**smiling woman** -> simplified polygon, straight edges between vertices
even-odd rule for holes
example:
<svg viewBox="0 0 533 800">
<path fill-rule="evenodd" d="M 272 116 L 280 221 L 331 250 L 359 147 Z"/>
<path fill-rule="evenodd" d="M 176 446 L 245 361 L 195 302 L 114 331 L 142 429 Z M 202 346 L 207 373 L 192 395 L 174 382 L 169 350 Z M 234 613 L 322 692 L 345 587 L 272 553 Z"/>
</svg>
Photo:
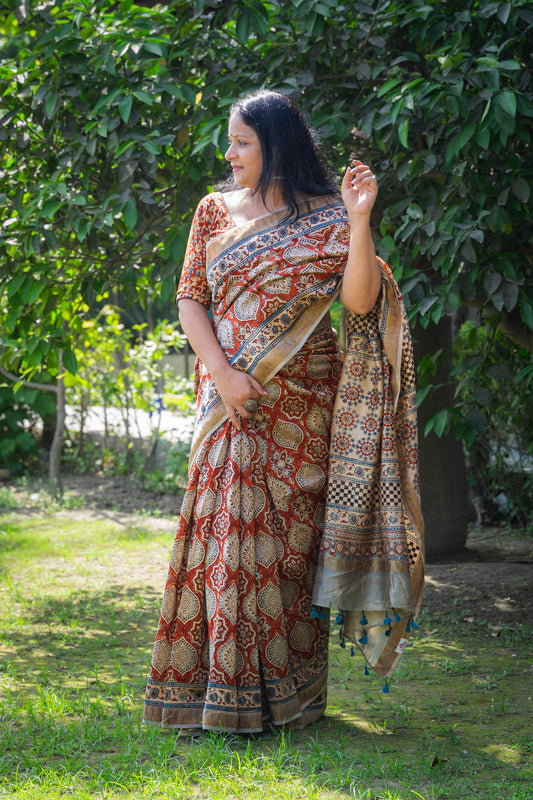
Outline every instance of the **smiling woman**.
<svg viewBox="0 0 533 800">
<path fill-rule="evenodd" d="M 246 125 L 238 112 L 234 112 L 230 118 L 228 136 L 230 145 L 224 157 L 230 162 L 236 185 L 248 188 L 253 190 L 258 184 L 262 173 L 263 163 L 261 144 L 258 136 L 250 126 Z"/>
<path fill-rule="evenodd" d="M 200 202 L 193 221 L 177 296 L 181 325 L 198 357 L 195 372 L 197 411 L 189 465 L 189 478 L 170 564 L 145 700 L 145 720 L 172 728 L 259 732 L 268 725 L 302 727 L 316 720 L 325 709 L 328 660 L 329 612 L 312 609 L 313 587 L 318 606 L 342 606 L 346 585 L 360 610 L 365 587 L 369 587 L 375 610 L 398 619 L 386 647 L 377 648 L 373 636 L 370 665 L 387 675 L 398 658 L 398 644 L 411 615 L 418 610 L 421 579 L 421 523 L 417 501 L 415 402 L 408 325 L 391 274 L 376 258 L 368 223 L 377 192 L 376 181 L 369 167 L 355 160 L 345 171 L 341 194 L 331 183 L 302 114 L 290 100 L 277 92 L 261 91 L 236 102 L 230 111 L 228 159 L 234 183 L 223 192 L 213 192 Z M 344 365 L 328 310 L 338 294 L 351 313 L 349 346 Z M 410 439 L 395 447 L 394 426 L 382 437 L 382 421 L 394 415 L 412 423 Z M 336 468 L 331 499 L 327 494 L 330 443 Z M 387 469 L 381 469 L 382 441 L 387 443 Z M 411 561 L 418 579 L 414 597 L 410 581 Z M 352 472 L 347 483 L 341 472 L 349 462 Z M 334 511 L 324 523 L 326 501 Z M 339 420 L 334 419 L 336 393 Z M 315 583 L 317 568 L 324 579 Z M 330 559 L 331 548 L 341 559 Z"/>
</svg>

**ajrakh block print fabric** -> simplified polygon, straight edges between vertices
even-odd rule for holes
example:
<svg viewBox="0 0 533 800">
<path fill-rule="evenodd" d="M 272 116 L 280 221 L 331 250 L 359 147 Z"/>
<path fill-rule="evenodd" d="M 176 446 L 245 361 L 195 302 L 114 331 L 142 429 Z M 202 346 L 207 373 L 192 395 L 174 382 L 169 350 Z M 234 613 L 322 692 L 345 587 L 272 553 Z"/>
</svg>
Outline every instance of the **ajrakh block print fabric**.
<svg viewBox="0 0 533 800">
<path fill-rule="evenodd" d="M 145 700 L 145 720 L 170 727 L 245 732 L 261 731 L 266 724 L 303 726 L 322 715 L 326 704 L 329 622 L 312 617 L 311 596 L 323 523 L 332 409 L 342 361 L 328 311 L 336 292 L 345 260 L 349 233 L 343 205 L 335 198 L 316 198 L 296 221 L 280 225 L 280 213 L 234 230 L 217 193 L 201 202 L 194 224 L 178 297 L 192 298 L 211 307 L 214 330 L 231 363 L 254 374 L 267 390 L 256 415 L 238 431 L 228 420 L 212 378 L 201 364 L 197 370 L 198 405 L 188 482 L 170 564 Z"/>
<path fill-rule="evenodd" d="M 342 636 L 357 644 L 371 667 L 385 677 L 390 675 L 402 654 L 421 605 L 424 575 L 423 527 L 419 487 L 415 372 L 409 326 L 399 289 L 388 267 L 382 261 L 382 293 L 373 311 L 363 316 L 348 314 L 345 357 L 333 418 L 325 528 L 321 543 L 314 599 L 316 605 L 342 610 Z"/>
</svg>

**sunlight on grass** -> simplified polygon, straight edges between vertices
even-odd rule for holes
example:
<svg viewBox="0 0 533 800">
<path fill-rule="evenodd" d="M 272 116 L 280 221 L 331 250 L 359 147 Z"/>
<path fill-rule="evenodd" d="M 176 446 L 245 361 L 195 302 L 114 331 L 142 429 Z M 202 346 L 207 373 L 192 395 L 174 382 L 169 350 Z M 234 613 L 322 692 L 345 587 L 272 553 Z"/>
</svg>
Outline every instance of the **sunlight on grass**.
<svg viewBox="0 0 533 800">
<path fill-rule="evenodd" d="M 493 756 L 504 763 L 511 764 L 519 764 L 521 760 L 522 756 L 519 748 L 506 745 L 502 743 L 490 745 L 484 750 L 489 754 Z"/>
<path fill-rule="evenodd" d="M 391 682 L 392 694 L 383 696 L 381 679 L 362 676 L 363 663 L 339 648 L 332 636 L 328 710 L 321 722 L 300 732 L 274 731 L 251 737 L 207 733 L 191 740 L 141 724 L 141 705 L 173 531 L 141 520 L 132 525 L 62 514 L 29 516 L 12 511 L 0 520 L 0 796 L 16 800 L 145 800 L 267 800 L 413 800 L 456 800 L 460 797 L 493 800 L 525 800 L 530 785 L 533 751 L 529 737 L 528 696 L 523 664 L 492 638 L 440 638 L 433 625 L 430 636 L 421 630 Z M 508 721 L 512 713 L 512 735 Z"/>
</svg>

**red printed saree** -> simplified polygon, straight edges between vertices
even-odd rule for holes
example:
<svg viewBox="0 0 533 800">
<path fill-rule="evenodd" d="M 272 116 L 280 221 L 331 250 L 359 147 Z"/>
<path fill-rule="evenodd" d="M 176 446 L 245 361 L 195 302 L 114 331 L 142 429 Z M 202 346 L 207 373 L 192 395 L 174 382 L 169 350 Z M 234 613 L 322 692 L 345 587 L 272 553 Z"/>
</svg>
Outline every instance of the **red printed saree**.
<svg viewBox="0 0 533 800">
<path fill-rule="evenodd" d="M 252 421 L 244 421 L 240 433 L 231 425 L 210 375 L 201 365 L 197 374 L 198 403 L 188 482 L 170 564 L 145 700 L 145 720 L 170 727 L 248 732 L 261 731 L 266 723 L 304 725 L 319 717 L 326 705 L 329 621 L 312 616 L 311 600 L 320 538 L 323 527 L 331 417 L 342 362 L 327 311 L 337 291 L 348 248 L 349 229 L 343 204 L 337 198 L 316 198 L 303 207 L 299 220 L 282 223 L 283 211 L 235 228 L 220 194 L 212 194 L 201 203 L 194 220 L 178 297 L 195 299 L 211 309 L 214 330 L 232 365 L 254 374 L 267 390 Z"/>
</svg>

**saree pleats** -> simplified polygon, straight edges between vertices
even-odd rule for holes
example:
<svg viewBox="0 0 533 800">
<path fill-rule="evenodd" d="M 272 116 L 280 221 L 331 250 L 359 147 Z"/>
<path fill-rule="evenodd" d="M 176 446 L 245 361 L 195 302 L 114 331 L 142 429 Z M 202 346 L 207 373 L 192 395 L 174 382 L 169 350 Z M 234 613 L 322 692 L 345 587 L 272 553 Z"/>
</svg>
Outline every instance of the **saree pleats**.
<svg viewBox="0 0 533 800">
<path fill-rule="evenodd" d="M 313 353 L 301 353 L 266 385 L 268 395 L 260 401 L 258 414 L 239 432 L 227 421 L 203 443 L 193 466 L 172 555 L 146 697 L 145 719 L 171 727 L 198 728 L 244 732 L 261 731 L 267 721 L 276 725 L 312 721 L 325 709 L 329 623 L 311 617 L 311 595 L 323 518 L 330 417 L 340 365 L 334 348 L 322 353 L 317 335 L 312 340 Z"/>
</svg>

